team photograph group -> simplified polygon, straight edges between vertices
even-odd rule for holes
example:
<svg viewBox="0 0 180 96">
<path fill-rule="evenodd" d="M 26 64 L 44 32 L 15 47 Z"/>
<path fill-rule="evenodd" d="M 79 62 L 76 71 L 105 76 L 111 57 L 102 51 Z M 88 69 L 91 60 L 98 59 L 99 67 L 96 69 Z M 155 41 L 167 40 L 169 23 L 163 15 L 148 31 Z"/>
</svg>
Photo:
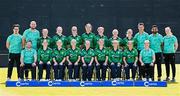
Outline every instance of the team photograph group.
<svg viewBox="0 0 180 96">
<path fill-rule="evenodd" d="M 83 34 L 79 34 L 77 25 L 72 26 L 69 33 L 69 36 L 65 36 L 63 32 L 63 27 L 59 26 L 56 27 L 56 32 L 54 32 L 54 36 L 50 37 L 48 34 L 48 28 L 41 29 L 41 31 L 36 29 L 38 25 L 35 21 L 30 21 L 30 28 L 25 30 L 21 36 L 20 31 L 20 25 L 15 23 L 12 27 L 12 34 L 8 36 L 6 42 L 6 46 L 9 51 L 8 60 L 8 64 L 7 81 L 11 80 L 14 65 L 16 65 L 17 71 L 17 76 L 18 80 L 32 80 L 47 81 L 51 80 L 62 81 L 95 81 L 118 80 L 125 80 L 132 81 L 136 80 L 151 81 L 168 81 L 175 82 L 176 78 L 176 74 L 175 53 L 178 48 L 178 42 L 177 38 L 173 34 L 172 28 L 168 26 L 163 29 L 165 34 L 163 37 L 158 31 L 158 25 L 152 25 L 151 32 L 145 32 L 145 23 L 138 23 L 137 26 L 138 32 L 134 32 L 133 29 L 127 29 L 125 36 L 127 37 L 119 37 L 120 33 L 118 29 L 112 29 L 112 36 L 105 36 L 104 33 L 105 29 L 107 29 L 100 25 L 97 29 L 93 29 L 93 25 L 87 23 L 84 27 L 85 31 Z M 165 66 L 166 78 L 162 78 L 162 65 L 164 61 Z M 170 67 L 171 69 L 172 72 L 170 72 Z M 157 74 L 154 72 L 157 71 Z M 46 71 L 44 74 L 44 70 Z"/>
</svg>

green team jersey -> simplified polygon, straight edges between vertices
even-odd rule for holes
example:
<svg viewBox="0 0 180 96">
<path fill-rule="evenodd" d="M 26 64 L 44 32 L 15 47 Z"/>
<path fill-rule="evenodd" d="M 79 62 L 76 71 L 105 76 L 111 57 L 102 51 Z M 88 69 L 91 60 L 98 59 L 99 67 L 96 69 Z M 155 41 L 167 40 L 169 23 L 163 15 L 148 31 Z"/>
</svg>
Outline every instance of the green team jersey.
<svg viewBox="0 0 180 96">
<path fill-rule="evenodd" d="M 62 35 L 61 36 L 57 35 L 55 35 L 52 39 L 53 44 L 52 42 L 53 46 L 53 48 L 56 48 L 57 47 L 56 42 L 59 40 L 63 41 L 62 42 L 62 47 L 65 48 L 66 48 L 67 43 L 67 39 L 66 36 Z"/>
<path fill-rule="evenodd" d="M 138 53 L 137 49 L 133 48 L 134 49 L 130 50 L 128 48 L 126 49 L 125 49 L 123 53 L 123 57 L 127 58 L 126 59 L 126 62 L 129 63 L 134 63 L 136 59 L 137 56 L 138 58 Z"/>
<path fill-rule="evenodd" d="M 7 41 L 10 45 L 8 49 L 9 49 L 9 53 L 21 53 L 22 47 L 22 36 L 19 34 L 13 34 L 8 37 L 6 43 Z"/>
<path fill-rule="evenodd" d="M 159 53 L 162 52 L 162 46 L 161 46 L 163 42 L 163 36 L 161 34 L 157 33 L 156 34 L 152 34 L 149 36 L 150 46 L 151 49 L 154 50 L 155 53 Z"/>
<path fill-rule="evenodd" d="M 107 36 L 103 35 L 104 36 L 96 35 L 95 38 L 95 47 L 98 48 L 99 46 L 98 42 L 100 39 L 104 39 L 104 46 L 107 47 L 108 47 L 108 40 Z"/>
<path fill-rule="evenodd" d="M 74 63 L 79 59 L 77 58 L 81 55 L 80 50 L 80 48 L 77 47 L 77 48 L 73 50 L 74 49 L 70 48 L 68 49 L 66 54 L 67 54 L 68 57 L 69 55 L 69 60 Z"/>
<path fill-rule="evenodd" d="M 174 44 L 178 42 L 176 37 L 173 35 L 171 36 L 164 36 L 163 41 L 164 46 L 163 53 L 175 53 L 176 51 Z"/>
<path fill-rule="evenodd" d="M 119 42 L 119 46 L 122 46 L 123 42 L 121 38 L 119 36 L 117 39 L 113 39 L 113 38 L 112 36 L 109 40 L 109 47 L 112 48 L 113 48 L 112 44 L 113 40 L 117 40 Z"/>
<path fill-rule="evenodd" d="M 146 64 L 147 62 L 148 64 L 153 62 L 153 57 L 155 54 L 155 52 L 151 49 L 149 47 L 148 51 L 147 49 L 143 49 L 140 53 L 141 59 L 142 57 L 142 62 Z"/>
<path fill-rule="evenodd" d="M 63 48 L 62 47 L 59 51 L 58 48 L 55 48 L 53 51 L 53 58 L 55 58 L 55 59 L 58 63 L 62 62 L 62 61 L 66 56 L 66 50 Z"/>
<path fill-rule="evenodd" d="M 45 37 L 47 38 L 40 37 L 38 40 L 38 48 L 43 48 L 43 45 L 42 44 L 44 40 L 47 40 L 48 44 L 48 47 L 52 48 L 52 39 L 49 37 Z"/>
<path fill-rule="evenodd" d="M 91 61 L 92 57 L 96 56 L 95 55 L 94 50 L 90 48 L 91 49 L 85 50 L 87 49 L 83 49 L 81 53 L 81 57 L 85 57 L 84 58 L 85 63 L 89 64 Z"/>
<path fill-rule="evenodd" d="M 134 48 L 136 48 L 137 44 L 136 40 L 134 38 L 128 39 L 127 37 L 123 39 L 123 46 L 125 49 L 129 47 L 126 46 L 128 45 L 128 41 L 132 41 L 133 43 Z"/>
<path fill-rule="evenodd" d="M 47 48 L 45 51 L 43 48 L 40 48 L 38 51 L 38 62 L 42 61 L 43 63 L 47 63 L 49 60 L 51 63 L 52 59 L 52 52 L 53 52 L 51 48 Z"/>
<path fill-rule="evenodd" d="M 39 31 L 35 29 L 33 32 L 30 27 L 29 29 L 25 30 L 23 34 L 23 38 L 25 38 L 26 42 L 30 40 L 32 41 L 32 48 L 37 50 L 37 44 L 38 40 L 40 37 L 40 32 Z"/>
<path fill-rule="evenodd" d="M 107 48 L 99 49 L 101 48 L 96 48 L 95 51 L 95 55 L 97 58 L 97 60 L 101 62 L 105 62 L 106 58 L 107 55 L 108 57 L 108 49 Z"/>
<path fill-rule="evenodd" d="M 76 46 L 80 48 L 80 47 L 82 44 L 82 40 L 81 36 L 77 35 L 77 36 L 70 35 L 68 38 L 68 43 L 71 47 L 71 40 L 74 39 L 76 40 Z"/>
<path fill-rule="evenodd" d="M 137 33 L 136 34 L 134 38 L 137 42 L 137 49 L 139 50 L 143 50 L 144 48 L 144 42 L 146 39 L 147 41 L 149 37 L 148 33 L 144 32 L 141 34 L 139 32 Z"/>
<path fill-rule="evenodd" d="M 30 49 L 25 48 L 25 49 L 21 51 L 21 57 L 23 57 L 23 60 L 25 64 L 30 64 L 34 63 L 34 56 L 38 54 L 37 53 L 36 50 L 32 48 Z"/>
<path fill-rule="evenodd" d="M 92 33 L 86 34 L 88 33 L 83 33 L 82 36 L 81 36 L 84 44 L 85 46 L 85 41 L 88 40 L 90 41 L 90 47 L 93 48 L 94 48 L 95 40 L 95 34 L 91 32 Z"/>
<path fill-rule="evenodd" d="M 117 49 L 116 52 L 114 49 L 110 49 L 112 50 L 109 50 L 109 62 L 112 63 L 122 63 L 122 60 L 123 54 L 121 49 Z"/>
</svg>

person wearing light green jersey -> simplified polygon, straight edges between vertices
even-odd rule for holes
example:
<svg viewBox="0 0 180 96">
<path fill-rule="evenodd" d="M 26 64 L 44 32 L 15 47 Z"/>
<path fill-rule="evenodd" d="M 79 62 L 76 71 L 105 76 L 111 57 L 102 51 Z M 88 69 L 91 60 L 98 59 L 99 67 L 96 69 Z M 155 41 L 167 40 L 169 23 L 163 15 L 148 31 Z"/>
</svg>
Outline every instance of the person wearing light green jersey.
<svg viewBox="0 0 180 96">
<path fill-rule="evenodd" d="M 93 69 L 93 63 L 95 54 L 93 49 L 91 48 L 90 47 L 90 43 L 92 42 L 88 41 L 85 41 L 85 47 L 81 52 L 82 64 L 83 62 L 82 69 L 82 80 L 85 81 L 88 79 L 88 81 L 91 81 L 92 77 Z"/>
<path fill-rule="evenodd" d="M 172 73 L 172 80 L 170 81 L 175 82 L 176 69 L 175 62 L 175 52 L 177 51 L 178 47 L 178 41 L 176 37 L 176 36 L 173 35 L 170 27 L 166 27 L 165 30 L 166 36 L 163 37 L 163 52 L 164 58 L 166 69 L 166 81 L 168 81 L 171 79 L 169 78 L 170 72 L 170 65 L 171 63 Z"/>
<path fill-rule="evenodd" d="M 147 81 L 152 81 L 154 70 L 155 55 L 154 49 L 153 51 L 150 47 L 150 43 L 149 40 L 145 40 L 144 45 L 145 46 L 143 50 L 140 52 L 140 56 L 139 59 L 141 63 L 142 69 L 141 67 L 141 71 L 144 73 L 142 73 L 143 77 L 144 82 L 145 81 L 149 80 Z"/>
<path fill-rule="evenodd" d="M 109 40 L 109 46 L 111 50 L 113 47 L 113 43 L 111 43 L 115 40 L 119 41 L 118 42 L 119 47 L 122 48 L 123 41 L 122 40 L 119 36 L 118 37 L 119 31 L 116 29 L 115 28 L 112 32 L 112 36 L 113 35 Z"/>
<path fill-rule="evenodd" d="M 24 75 L 24 71 L 30 69 L 32 74 L 31 77 L 32 75 L 32 80 L 36 80 L 36 66 L 37 58 L 37 54 L 36 50 L 32 48 L 32 41 L 27 41 L 25 49 L 21 51 L 21 59 L 20 57 L 21 62 L 20 67 L 21 79 L 24 80 Z M 28 79 L 28 73 L 25 74 L 26 75 L 25 78 Z"/>
<path fill-rule="evenodd" d="M 100 80 L 105 81 L 106 79 L 106 74 L 108 59 L 108 50 L 105 46 L 104 48 L 104 42 L 105 44 L 104 39 L 99 39 L 98 43 L 99 47 L 94 50 L 95 54 L 95 60 L 96 66 L 95 64 L 96 68 L 96 76 L 98 81 L 102 81 Z"/>
<path fill-rule="evenodd" d="M 54 70 L 54 74 L 55 80 L 61 81 L 64 80 L 65 68 L 65 63 L 64 65 L 66 58 L 66 52 L 65 48 L 62 47 L 63 43 L 61 40 L 59 40 L 56 42 L 57 48 L 56 47 L 53 51 L 53 58 L 54 66 L 53 64 Z"/>
<path fill-rule="evenodd" d="M 52 40 L 53 48 L 57 48 L 56 42 L 59 40 L 63 41 L 62 42 L 62 47 L 66 49 L 67 45 L 67 37 L 66 36 L 62 34 L 63 30 L 64 29 L 60 26 L 59 25 L 56 29 L 56 34 L 57 35 L 53 36 Z"/>
<path fill-rule="evenodd" d="M 39 71 L 38 74 L 38 78 L 41 82 L 43 74 L 43 70 L 45 67 L 46 71 L 46 80 L 50 80 L 50 73 L 52 61 L 52 49 L 48 47 L 48 40 L 47 39 L 43 39 L 45 40 L 42 42 L 42 46 L 44 46 L 38 50 L 38 67 Z"/>
<path fill-rule="evenodd" d="M 95 36 L 95 47 L 98 48 L 99 47 L 98 43 L 100 39 L 104 39 L 104 47 L 108 47 L 108 40 L 107 36 L 104 35 L 104 27 L 98 27 L 97 32 L 98 30 L 98 35 Z"/>
<path fill-rule="evenodd" d="M 8 37 L 6 42 L 6 46 L 9 51 L 9 57 L 8 55 L 9 60 L 8 64 L 7 81 L 11 80 L 12 73 L 13 69 L 14 63 L 16 63 L 17 71 L 17 76 L 19 80 L 20 78 L 20 55 L 22 48 L 22 37 L 19 33 L 19 29 L 20 25 L 18 24 L 14 24 L 13 27 L 13 34 L 12 34 L 9 36 Z"/>
<path fill-rule="evenodd" d="M 132 79 L 135 80 L 136 70 L 138 58 L 138 53 L 137 49 L 133 48 L 133 46 L 134 42 L 132 41 L 128 41 L 128 45 L 127 43 L 128 48 L 125 49 L 123 53 L 123 59 L 125 66 L 126 79 L 129 80 L 130 78 L 130 73 L 129 72 L 131 68 L 132 75 Z"/>
<path fill-rule="evenodd" d="M 77 80 L 77 79 L 79 76 L 78 77 L 79 73 L 79 68 L 80 54 L 81 54 L 80 51 L 81 53 L 80 48 L 76 47 L 76 41 L 77 40 L 73 39 L 71 41 L 71 48 L 68 49 L 66 54 L 67 54 L 68 68 L 68 70 L 69 80 L 73 80 L 71 79 Z"/>
<path fill-rule="evenodd" d="M 136 48 L 136 41 L 133 36 L 133 30 L 132 29 L 128 29 L 126 33 L 126 36 L 123 40 L 123 49 L 127 49 L 128 47 L 128 41 L 133 41 L 133 48 Z"/>
<path fill-rule="evenodd" d="M 48 44 L 48 47 L 51 48 L 52 48 L 52 41 L 51 37 L 48 36 L 48 29 L 44 28 L 43 30 L 42 28 L 42 35 L 38 40 L 38 49 L 43 47 L 42 43 L 43 43 L 44 40 L 47 40 Z"/>
<path fill-rule="evenodd" d="M 122 51 L 123 50 L 119 49 L 119 42 L 117 40 L 113 40 L 112 43 L 113 48 L 109 50 L 109 55 L 108 56 L 109 60 L 109 64 L 111 71 L 111 78 L 112 80 L 116 79 L 120 80 L 121 76 L 122 61 L 123 55 Z"/>
<path fill-rule="evenodd" d="M 145 28 L 144 27 L 144 23 L 138 23 L 138 28 L 139 32 L 135 34 L 134 38 L 137 43 L 138 57 L 139 57 L 141 50 L 145 49 L 144 48 L 144 42 L 146 39 L 147 41 L 149 37 L 148 32 L 147 34 L 144 30 Z M 141 64 L 139 60 L 138 61 L 137 66 L 138 64 L 138 69 L 139 73 L 138 71 L 139 75 L 138 73 L 139 77 L 138 75 L 139 78 L 137 79 L 142 80 L 142 74 L 141 69 L 142 71 L 141 66 Z"/>
<path fill-rule="evenodd" d="M 25 46 L 25 43 L 30 40 L 31 42 L 32 40 L 32 48 L 36 50 L 37 50 L 37 46 L 38 40 L 40 37 L 40 33 L 36 28 L 37 25 L 35 21 L 31 21 L 30 24 L 30 28 L 25 30 L 23 34 L 23 46 Z"/>
<path fill-rule="evenodd" d="M 158 80 L 159 81 L 161 81 L 162 71 L 161 67 L 162 57 L 162 50 L 163 36 L 162 35 L 158 33 L 158 29 L 157 25 L 153 25 L 151 31 L 152 31 L 152 35 L 151 33 L 149 37 L 150 45 L 150 47 L 153 51 L 154 49 L 156 59 L 155 62 L 156 65 L 157 63 Z M 153 78 L 151 79 L 154 79 L 154 75 L 153 73 Z"/>
<path fill-rule="evenodd" d="M 81 35 L 83 42 L 84 47 L 85 45 L 85 41 L 87 41 L 87 40 L 91 42 L 90 45 L 91 43 L 90 47 L 93 48 L 95 47 L 95 35 L 96 34 L 92 33 L 92 25 L 89 23 L 88 22 L 85 26 L 85 28 L 86 32 L 82 34 L 82 37 Z"/>
<path fill-rule="evenodd" d="M 82 40 L 81 36 L 78 35 L 78 30 L 76 26 L 72 26 L 71 30 L 72 34 L 73 35 L 68 36 L 68 41 L 67 39 L 68 43 L 68 46 L 69 44 L 68 48 L 71 48 L 71 42 L 74 38 L 76 41 L 76 47 L 81 48 L 82 48 Z"/>
</svg>

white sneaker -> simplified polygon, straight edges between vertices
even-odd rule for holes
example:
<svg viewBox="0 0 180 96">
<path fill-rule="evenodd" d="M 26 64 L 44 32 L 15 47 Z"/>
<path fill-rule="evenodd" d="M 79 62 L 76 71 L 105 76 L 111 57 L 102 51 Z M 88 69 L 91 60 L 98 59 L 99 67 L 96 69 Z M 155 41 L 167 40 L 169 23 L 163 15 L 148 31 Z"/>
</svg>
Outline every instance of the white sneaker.
<svg viewBox="0 0 180 96">
<path fill-rule="evenodd" d="M 150 79 L 149 77 L 149 81 L 152 81 L 151 77 Z"/>
<path fill-rule="evenodd" d="M 7 78 L 7 81 L 11 81 L 11 79 L 9 78 Z"/>
<path fill-rule="evenodd" d="M 144 81 L 147 81 L 147 79 L 145 78 L 141 79 Z"/>
</svg>

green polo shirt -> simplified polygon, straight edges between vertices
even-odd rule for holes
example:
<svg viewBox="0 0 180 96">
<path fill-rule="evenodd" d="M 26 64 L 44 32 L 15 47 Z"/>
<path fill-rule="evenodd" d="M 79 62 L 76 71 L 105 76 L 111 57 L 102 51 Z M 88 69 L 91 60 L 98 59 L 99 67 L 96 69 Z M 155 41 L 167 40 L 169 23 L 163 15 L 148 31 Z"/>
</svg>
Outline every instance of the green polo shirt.
<svg viewBox="0 0 180 96">
<path fill-rule="evenodd" d="M 85 41 L 88 40 L 90 41 L 90 47 L 93 48 L 94 48 L 95 44 L 95 34 L 91 32 L 92 33 L 86 34 L 88 33 L 83 33 L 82 36 L 81 36 L 84 44 L 85 46 Z"/>
<path fill-rule="evenodd" d="M 126 49 L 125 49 L 123 53 L 123 57 L 127 58 L 126 59 L 126 62 L 129 63 L 134 63 L 136 59 L 137 56 L 138 58 L 138 53 L 137 49 L 133 48 L 134 49 L 130 50 L 128 48 Z"/>
<path fill-rule="evenodd" d="M 134 38 L 128 39 L 127 37 L 123 39 L 123 46 L 124 48 L 128 48 L 127 45 L 128 45 L 128 41 L 132 41 L 133 43 L 134 48 L 136 48 L 137 44 L 136 40 Z"/>
<path fill-rule="evenodd" d="M 35 29 L 33 32 L 30 27 L 29 29 L 25 30 L 23 34 L 23 38 L 25 38 L 26 42 L 30 40 L 32 41 L 32 48 L 37 50 L 37 46 L 38 40 L 40 37 L 40 32 L 39 31 Z"/>
<path fill-rule="evenodd" d="M 55 59 L 58 63 L 63 62 L 61 61 L 65 58 L 63 57 L 66 57 L 66 50 L 63 48 L 59 50 L 56 48 L 53 50 L 53 58 L 55 58 Z"/>
<path fill-rule="evenodd" d="M 164 36 L 163 41 L 164 46 L 163 53 L 175 53 L 176 52 L 174 44 L 179 41 L 177 39 L 174 35 L 170 36 Z"/>
<path fill-rule="evenodd" d="M 83 49 L 81 52 L 81 57 L 84 57 L 84 60 L 88 65 L 91 61 L 92 57 L 96 56 L 95 55 L 94 50 L 92 49 L 87 49 L 89 50 Z"/>
<path fill-rule="evenodd" d="M 82 44 L 82 40 L 81 36 L 77 35 L 77 36 L 70 35 L 68 38 L 68 43 L 71 47 L 71 40 L 74 39 L 76 40 L 76 46 L 80 48 L 80 47 Z"/>
<path fill-rule="evenodd" d="M 55 35 L 52 39 L 53 44 L 52 42 L 53 46 L 53 48 L 56 48 L 57 47 L 56 42 L 59 40 L 63 41 L 62 42 L 62 47 L 65 48 L 66 48 L 67 44 L 67 40 L 66 36 L 62 35 L 61 36 L 57 35 Z"/>
<path fill-rule="evenodd" d="M 47 38 L 40 37 L 38 40 L 38 48 L 43 48 L 43 45 L 42 44 L 44 40 L 47 40 L 48 44 L 48 47 L 52 48 L 52 39 L 49 37 L 45 37 Z"/>
<path fill-rule="evenodd" d="M 136 34 L 134 38 L 137 42 L 137 49 L 139 50 L 143 50 L 144 48 L 144 42 L 146 39 L 147 41 L 149 37 L 148 33 L 144 32 L 141 34 L 139 32 L 137 33 Z"/>
<path fill-rule="evenodd" d="M 107 47 L 108 47 L 108 40 L 107 36 L 103 35 L 104 36 L 96 35 L 95 38 L 95 47 L 98 48 L 99 46 L 98 42 L 99 42 L 100 39 L 104 39 L 104 46 Z"/>
<path fill-rule="evenodd" d="M 96 56 L 98 61 L 101 62 L 105 62 L 106 58 L 107 55 L 108 57 L 108 49 L 106 48 L 101 49 L 97 48 L 95 50 L 95 56 Z"/>
<path fill-rule="evenodd" d="M 37 55 L 37 54 L 36 50 L 32 48 L 30 49 L 25 48 L 25 49 L 21 51 L 21 58 L 22 56 L 25 64 L 30 64 L 34 63 L 34 56 Z"/>
<path fill-rule="evenodd" d="M 80 48 L 76 47 L 78 48 L 75 48 L 74 50 L 71 48 L 68 49 L 66 54 L 67 54 L 68 57 L 69 55 L 69 60 L 74 63 L 78 60 L 78 58 L 81 54 Z"/>
<path fill-rule="evenodd" d="M 47 63 L 49 60 L 51 63 L 52 59 L 52 52 L 53 52 L 51 48 L 47 48 L 45 51 L 43 48 L 40 48 L 38 51 L 38 62 L 42 61 L 43 63 Z"/>
<path fill-rule="evenodd" d="M 161 46 L 163 42 L 163 36 L 161 34 L 157 33 L 156 34 L 152 34 L 149 36 L 150 46 L 151 49 L 154 50 L 155 53 L 159 53 L 162 52 L 162 46 Z"/>
<path fill-rule="evenodd" d="M 155 52 L 151 49 L 149 48 L 148 50 L 144 49 L 140 52 L 140 55 L 142 58 L 143 63 L 152 63 L 153 61 L 153 57 L 155 54 Z"/>
<path fill-rule="evenodd" d="M 10 46 L 9 47 L 9 53 L 21 53 L 22 47 L 22 36 L 19 34 L 13 34 L 9 36 L 8 37 L 6 42 L 9 42 Z"/>
<path fill-rule="evenodd" d="M 112 40 L 117 40 L 119 42 L 119 46 L 122 46 L 123 45 L 123 41 L 119 36 L 117 39 L 113 39 L 113 38 L 112 36 L 109 40 L 109 47 L 112 48 L 113 48 L 112 42 L 114 41 Z"/>
<path fill-rule="evenodd" d="M 109 63 L 122 63 L 122 61 L 123 53 L 121 49 L 116 50 L 116 51 L 112 49 L 110 50 L 109 51 Z"/>
</svg>

